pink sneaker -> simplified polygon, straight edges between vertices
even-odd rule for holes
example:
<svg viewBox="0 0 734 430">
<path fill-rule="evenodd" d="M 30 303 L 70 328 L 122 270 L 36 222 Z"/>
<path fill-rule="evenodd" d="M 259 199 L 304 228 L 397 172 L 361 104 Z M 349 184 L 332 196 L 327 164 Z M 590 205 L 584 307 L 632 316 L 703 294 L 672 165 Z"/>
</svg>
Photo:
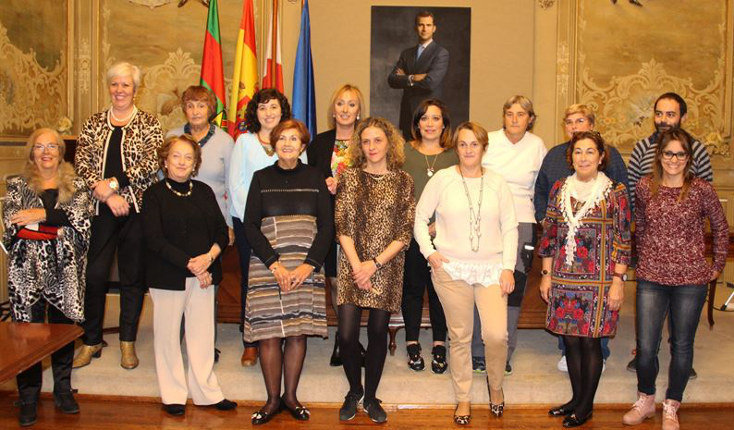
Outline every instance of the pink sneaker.
<svg viewBox="0 0 734 430">
<path fill-rule="evenodd" d="M 663 404 L 663 417 L 662 430 L 679 430 L 680 426 L 678 421 L 677 412 L 680 406 L 680 402 L 670 399 L 666 399 Z"/>
<path fill-rule="evenodd" d="M 632 407 L 623 417 L 622 422 L 626 425 L 637 425 L 641 423 L 646 419 L 652 418 L 655 413 L 655 395 L 648 395 L 638 391 L 638 400 L 634 403 Z"/>
</svg>

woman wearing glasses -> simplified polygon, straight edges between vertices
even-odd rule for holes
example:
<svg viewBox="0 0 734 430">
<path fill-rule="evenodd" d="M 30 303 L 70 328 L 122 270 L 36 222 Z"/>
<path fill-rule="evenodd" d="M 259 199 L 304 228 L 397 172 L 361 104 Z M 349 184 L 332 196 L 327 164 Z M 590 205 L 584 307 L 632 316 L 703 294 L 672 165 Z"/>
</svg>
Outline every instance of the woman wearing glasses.
<svg viewBox="0 0 734 430">
<path fill-rule="evenodd" d="M 671 349 L 671 363 L 669 367 L 668 386 L 663 405 L 663 430 L 679 429 L 677 414 L 692 364 L 694 339 L 707 291 L 707 284 L 722 273 L 727 256 L 728 227 L 722 206 L 713 187 L 705 180 L 694 177 L 691 172 L 693 138 L 682 129 L 671 129 L 660 134 L 653 164 L 653 173 L 641 179 L 636 186 L 636 233 L 638 260 L 636 272 L 637 278 L 637 359 L 638 399 L 623 419 L 623 424 L 636 425 L 655 415 L 655 382 L 659 368 L 657 356 L 666 315 L 670 313 Z M 713 239 L 713 264 L 706 261 L 704 239 L 706 218 L 710 222 Z"/>
</svg>

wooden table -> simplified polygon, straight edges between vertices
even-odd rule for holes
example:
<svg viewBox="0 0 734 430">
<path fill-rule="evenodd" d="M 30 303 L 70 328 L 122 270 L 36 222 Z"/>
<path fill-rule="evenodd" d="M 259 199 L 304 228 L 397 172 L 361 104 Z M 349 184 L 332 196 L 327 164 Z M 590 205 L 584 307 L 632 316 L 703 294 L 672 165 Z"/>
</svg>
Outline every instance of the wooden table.
<svg viewBox="0 0 734 430">
<path fill-rule="evenodd" d="M 43 359 L 83 334 L 83 330 L 79 326 L 71 324 L 53 324 L 31 323 L 0 322 L 0 341 L 3 351 L 0 355 L 0 382 L 10 379 Z"/>
</svg>

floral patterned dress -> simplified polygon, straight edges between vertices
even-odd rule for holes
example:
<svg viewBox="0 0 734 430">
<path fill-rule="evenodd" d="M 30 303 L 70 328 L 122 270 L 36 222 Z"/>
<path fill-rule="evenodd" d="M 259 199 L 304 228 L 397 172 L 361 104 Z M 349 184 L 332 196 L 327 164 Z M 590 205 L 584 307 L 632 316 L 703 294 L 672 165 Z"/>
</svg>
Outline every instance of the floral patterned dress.
<svg viewBox="0 0 734 430">
<path fill-rule="evenodd" d="M 609 310 L 607 300 L 616 264 L 629 264 L 631 255 L 630 214 L 629 201 L 625 186 L 620 183 L 613 184 L 607 195 L 583 218 L 576 234 L 576 252 L 571 265 L 566 265 L 565 242 L 569 226 L 564 217 L 561 207 L 561 190 L 566 178 L 555 183 L 550 193 L 546 217 L 543 222 L 544 230 L 538 253 L 540 257 L 552 257 L 551 286 L 546 322 L 546 328 L 555 334 L 585 337 L 605 337 L 615 335 L 618 319 L 618 311 Z M 580 203 L 572 199 L 575 214 Z"/>
</svg>

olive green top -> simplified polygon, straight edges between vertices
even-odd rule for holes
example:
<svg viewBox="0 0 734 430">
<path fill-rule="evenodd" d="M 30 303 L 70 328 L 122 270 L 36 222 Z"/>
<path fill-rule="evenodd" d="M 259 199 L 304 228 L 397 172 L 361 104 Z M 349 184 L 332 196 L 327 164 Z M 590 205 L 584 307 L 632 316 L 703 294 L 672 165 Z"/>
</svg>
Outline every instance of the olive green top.
<svg viewBox="0 0 734 430">
<path fill-rule="evenodd" d="M 412 176 L 414 183 L 414 196 L 417 203 L 425 186 L 430 178 L 428 174 L 429 167 L 432 167 L 433 173 L 437 172 L 442 169 L 458 164 L 458 158 L 454 149 L 449 149 L 439 154 L 426 156 L 415 149 L 406 141 L 404 152 L 405 154 L 405 162 L 401 169 Z"/>
</svg>

